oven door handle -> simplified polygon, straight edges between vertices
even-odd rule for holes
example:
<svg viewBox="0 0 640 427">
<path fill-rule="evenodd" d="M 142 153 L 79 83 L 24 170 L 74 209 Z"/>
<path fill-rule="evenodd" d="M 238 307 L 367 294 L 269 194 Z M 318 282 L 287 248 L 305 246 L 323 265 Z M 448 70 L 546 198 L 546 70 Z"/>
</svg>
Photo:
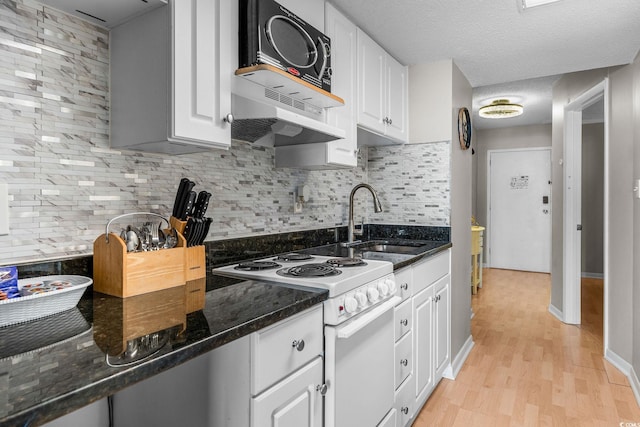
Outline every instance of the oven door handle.
<svg viewBox="0 0 640 427">
<path fill-rule="evenodd" d="M 396 305 L 402 298 L 398 296 L 395 296 L 364 314 L 359 316 L 356 320 L 343 328 L 339 329 L 337 333 L 337 338 L 342 339 L 347 339 L 374 321 Z"/>
</svg>

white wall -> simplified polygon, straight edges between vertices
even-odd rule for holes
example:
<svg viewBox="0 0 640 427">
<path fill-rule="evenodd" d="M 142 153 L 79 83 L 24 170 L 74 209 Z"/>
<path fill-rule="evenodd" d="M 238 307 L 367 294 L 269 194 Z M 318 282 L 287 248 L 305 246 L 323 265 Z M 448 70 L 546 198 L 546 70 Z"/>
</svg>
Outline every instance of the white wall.
<svg viewBox="0 0 640 427">
<path fill-rule="evenodd" d="M 609 133 L 609 151 L 607 163 L 609 181 L 606 190 L 609 194 L 608 206 L 609 214 L 606 226 L 610 232 L 604 243 L 609 249 L 609 260 L 606 302 L 609 321 L 605 327 L 608 331 L 608 355 L 614 355 L 630 364 L 633 357 L 633 272 L 635 255 L 633 251 L 633 185 L 634 128 L 637 117 L 633 117 L 633 67 L 627 66 L 614 70 L 602 69 L 570 74 L 563 77 L 554 85 L 552 150 L 553 202 L 554 207 L 552 218 L 553 235 L 552 250 L 552 277 L 551 304 L 562 313 L 563 303 L 563 267 L 562 263 L 563 245 L 563 169 L 560 161 L 563 157 L 564 139 L 564 107 L 587 90 L 601 82 L 609 75 L 610 96 Z"/>
</svg>

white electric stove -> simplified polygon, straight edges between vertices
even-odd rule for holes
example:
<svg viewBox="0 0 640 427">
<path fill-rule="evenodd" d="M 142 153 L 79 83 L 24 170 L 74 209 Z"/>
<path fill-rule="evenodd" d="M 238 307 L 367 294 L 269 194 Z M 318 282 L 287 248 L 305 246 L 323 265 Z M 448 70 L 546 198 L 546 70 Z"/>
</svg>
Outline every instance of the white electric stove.
<svg viewBox="0 0 640 427">
<path fill-rule="evenodd" d="M 359 258 L 341 258 L 304 254 L 294 252 L 262 259 L 243 262 L 214 269 L 213 273 L 234 277 L 254 279 L 325 289 L 329 291 L 329 296 L 325 304 L 325 324 L 338 324 L 389 299 L 396 294 L 396 286 L 393 274 L 393 264 L 387 261 L 371 260 L 363 260 Z"/>
<path fill-rule="evenodd" d="M 394 307 L 400 300 L 400 296 L 395 296 L 397 289 L 393 273 L 393 264 L 386 261 L 351 258 L 336 258 L 295 253 L 291 253 L 214 269 L 213 273 L 234 277 L 276 282 L 325 289 L 329 290 L 329 297 L 324 303 L 324 362 L 325 388 L 324 427 L 341 427 L 386 425 L 396 417 L 394 405 Z"/>
</svg>

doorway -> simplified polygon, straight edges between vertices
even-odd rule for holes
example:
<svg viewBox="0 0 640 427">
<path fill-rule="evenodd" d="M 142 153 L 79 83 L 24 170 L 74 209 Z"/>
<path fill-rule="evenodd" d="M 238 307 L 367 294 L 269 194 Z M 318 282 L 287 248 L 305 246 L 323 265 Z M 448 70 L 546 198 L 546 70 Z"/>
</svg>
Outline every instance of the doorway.
<svg viewBox="0 0 640 427">
<path fill-rule="evenodd" d="M 551 260 L 551 147 L 511 150 L 490 150 L 487 157 L 488 161 L 488 239 L 490 243 L 487 257 L 488 265 L 494 268 L 549 273 Z"/>
<path fill-rule="evenodd" d="M 589 190 L 582 188 L 583 112 L 597 103 L 603 102 L 604 138 L 604 181 L 603 210 L 604 235 L 603 242 L 607 241 L 606 237 L 608 232 L 608 155 L 609 151 L 608 130 L 608 78 L 601 82 L 565 106 L 564 113 L 564 154 L 563 241 L 563 322 L 571 324 L 581 324 L 582 241 L 582 193 Z M 608 246 L 603 243 L 603 275 L 604 281 L 603 336 L 604 348 L 608 348 L 608 313 L 607 306 L 608 284 L 608 263 L 609 255 Z"/>
</svg>

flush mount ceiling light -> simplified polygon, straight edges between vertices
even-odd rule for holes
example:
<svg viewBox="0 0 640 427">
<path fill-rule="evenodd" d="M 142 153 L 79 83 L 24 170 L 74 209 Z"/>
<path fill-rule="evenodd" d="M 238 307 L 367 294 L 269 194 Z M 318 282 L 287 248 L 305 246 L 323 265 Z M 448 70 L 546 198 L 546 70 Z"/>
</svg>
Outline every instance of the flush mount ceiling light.
<svg viewBox="0 0 640 427">
<path fill-rule="evenodd" d="M 521 115 L 523 112 L 523 106 L 519 104 L 510 103 L 508 99 L 497 99 L 490 104 L 482 107 L 478 110 L 480 117 L 487 118 L 494 118 L 492 119 L 515 117 Z"/>
<path fill-rule="evenodd" d="M 520 0 L 522 5 L 522 10 L 529 8 L 551 3 L 557 2 L 560 0 Z"/>
</svg>

